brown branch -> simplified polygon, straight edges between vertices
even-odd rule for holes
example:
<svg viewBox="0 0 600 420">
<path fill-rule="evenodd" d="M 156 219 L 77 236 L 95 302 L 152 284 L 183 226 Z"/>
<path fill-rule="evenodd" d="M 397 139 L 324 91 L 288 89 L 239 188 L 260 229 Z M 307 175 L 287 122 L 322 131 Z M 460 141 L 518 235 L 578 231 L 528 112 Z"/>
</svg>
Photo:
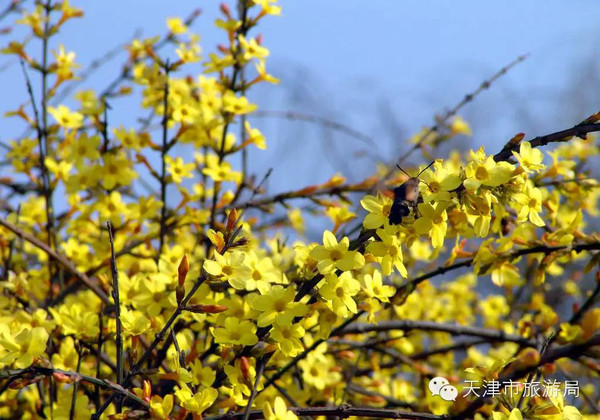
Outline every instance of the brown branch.
<svg viewBox="0 0 600 420">
<path fill-rule="evenodd" d="M 587 123 L 583 122 L 574 126 L 574 127 L 546 135 L 536 137 L 528 141 L 530 142 L 532 147 L 544 146 L 550 143 L 557 142 L 564 142 L 569 141 L 573 136 L 585 139 L 588 133 L 600 131 L 600 123 Z M 501 151 L 494 156 L 494 160 L 497 162 L 506 160 L 512 157 L 512 152 L 520 149 L 520 143 L 512 144 L 509 142 Z"/>
<path fill-rule="evenodd" d="M 440 323 L 432 321 L 410 320 L 384 320 L 376 324 L 360 323 L 351 324 L 330 336 L 342 336 L 348 334 L 361 334 L 369 332 L 396 331 L 394 330 L 405 331 L 419 330 L 423 331 L 446 332 L 455 335 L 463 335 L 484 338 L 492 341 L 511 342 L 517 343 L 524 346 L 535 346 L 535 341 L 529 339 L 518 335 L 505 333 L 504 331 L 487 328 L 445 323 Z"/>
<path fill-rule="evenodd" d="M 38 136 L 41 135 L 38 139 L 40 155 L 40 164 L 42 172 L 44 197 L 45 197 L 46 215 L 47 219 L 46 224 L 47 236 L 48 234 L 47 242 L 50 248 L 57 247 L 57 238 L 54 229 L 54 212 L 52 200 L 53 192 L 52 186 L 50 183 L 50 176 L 45 161 L 45 157 L 49 155 L 51 149 L 48 126 L 48 92 L 47 87 L 49 71 L 48 64 L 48 48 L 50 35 L 50 15 L 52 11 L 52 7 L 51 0 L 46 0 L 43 5 L 45 11 L 42 44 L 41 88 L 42 92 L 41 105 L 41 121 L 42 127 L 40 131 L 38 128 Z M 58 267 L 55 266 L 55 272 L 53 276 L 51 268 L 53 266 L 49 265 L 50 282 L 52 286 L 55 280 L 55 275 L 59 274 L 59 283 L 62 287 L 62 274 L 58 273 Z M 48 300 L 52 299 L 53 291 L 53 287 L 51 286 Z"/>
<path fill-rule="evenodd" d="M 18 10 L 18 6 L 25 0 L 12 0 L 8 6 L 1 12 L 0 13 L 0 20 L 4 19 L 7 16 L 12 12 Z"/>
<path fill-rule="evenodd" d="M 305 188 L 298 190 L 280 193 L 269 197 L 265 197 L 259 200 L 250 200 L 235 206 L 227 206 L 226 209 L 234 207 L 238 209 L 257 208 L 264 210 L 264 209 L 273 204 L 278 203 L 284 204 L 286 200 L 295 199 L 309 199 L 321 196 L 339 196 L 344 193 L 353 192 L 369 192 L 373 183 L 363 183 L 357 184 L 347 184 L 339 186 L 320 188 L 322 189 L 316 188 L 310 191 Z"/>
<path fill-rule="evenodd" d="M 573 245 L 551 246 L 541 245 L 528 248 L 520 249 L 514 252 L 503 255 L 498 255 L 497 258 L 505 258 L 512 260 L 521 256 L 538 253 L 543 253 L 547 255 L 559 251 L 564 251 L 569 250 L 577 252 L 588 250 L 596 250 L 600 249 L 600 242 L 585 243 Z M 391 300 L 393 301 L 408 291 L 413 289 L 420 283 L 431 278 L 459 268 L 471 266 L 475 261 L 474 257 L 464 261 L 445 266 L 441 266 L 434 270 L 417 277 L 414 279 L 397 288 L 395 294 Z"/>
<path fill-rule="evenodd" d="M 69 416 L 69 420 L 73 420 L 75 415 L 76 402 L 79 383 L 78 381 L 74 381 L 72 397 Z M 77 359 L 76 373 L 78 374 L 80 373 L 82 357 L 82 348 L 80 343 L 76 341 L 76 346 L 77 354 L 78 358 Z"/>
<path fill-rule="evenodd" d="M 32 235 L 13 225 L 4 219 L 0 218 L 0 224 L 8 229 L 18 236 L 27 241 L 48 254 L 48 256 L 58 262 L 82 282 L 85 286 L 91 290 L 106 304 L 110 304 L 110 299 L 106 293 L 102 290 L 97 281 L 89 277 L 84 273 L 80 272 L 72 262 L 67 257 L 52 249 L 46 244 Z"/>
<path fill-rule="evenodd" d="M 166 157 L 169 149 L 168 142 L 168 123 L 169 119 L 168 108 L 169 86 L 169 76 L 170 68 L 168 59 L 164 67 L 165 74 L 165 78 L 163 96 L 163 116 L 161 124 L 162 126 L 162 137 L 161 160 L 161 173 L 160 177 L 161 195 L 162 204 L 160 218 L 159 248 L 156 259 L 157 263 L 163 251 L 165 236 L 167 212 L 166 194 L 167 192 L 166 167 Z"/>
<path fill-rule="evenodd" d="M 336 407 L 310 407 L 306 408 L 290 407 L 287 409 L 299 416 L 309 416 L 311 417 L 324 416 L 328 418 L 347 418 L 355 416 L 359 417 L 376 418 L 405 419 L 412 420 L 439 420 L 448 419 L 449 417 L 444 415 L 440 416 L 428 413 L 422 413 L 400 410 L 382 409 L 366 407 L 354 407 L 347 405 L 343 405 Z M 244 413 L 228 413 L 226 414 L 205 418 L 205 420 L 222 420 L 242 418 Z M 250 412 L 249 419 L 261 419 L 265 418 L 263 412 L 254 410 Z"/>
<path fill-rule="evenodd" d="M 148 410 L 149 404 L 130 391 L 119 385 L 109 381 L 71 371 L 67 371 L 59 369 L 39 366 L 32 366 L 24 369 L 9 369 L 0 371 L 0 379 L 8 379 L 13 382 L 16 379 L 24 377 L 28 378 L 32 378 L 36 376 L 47 376 L 51 377 L 55 374 L 63 375 L 73 379 L 75 381 L 84 381 L 98 386 L 102 388 L 111 390 L 115 393 L 132 400 Z"/>
<path fill-rule="evenodd" d="M 117 384 L 123 384 L 123 343 L 122 328 L 120 316 L 120 302 L 119 289 L 118 272 L 116 264 L 114 246 L 113 230 L 110 221 L 107 221 L 107 227 L 109 236 L 111 253 L 111 268 L 113 284 L 113 290 L 112 295 L 115 305 L 116 329 L 116 336 L 115 340 L 116 346 L 116 359 L 117 363 L 116 368 L 116 372 Z M 121 413 L 122 406 L 117 407 L 117 413 Z"/>
</svg>

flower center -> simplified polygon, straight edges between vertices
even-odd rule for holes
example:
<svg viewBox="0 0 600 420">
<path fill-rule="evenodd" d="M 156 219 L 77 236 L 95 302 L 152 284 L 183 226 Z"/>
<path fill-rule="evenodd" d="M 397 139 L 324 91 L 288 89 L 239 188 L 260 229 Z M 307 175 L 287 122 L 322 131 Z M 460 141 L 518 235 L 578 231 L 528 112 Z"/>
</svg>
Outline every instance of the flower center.
<svg viewBox="0 0 600 420">
<path fill-rule="evenodd" d="M 488 172 L 486 168 L 482 166 L 481 166 L 477 168 L 475 175 L 477 180 L 482 181 L 488 178 Z"/>
<path fill-rule="evenodd" d="M 330 259 L 333 261 L 337 261 L 341 259 L 342 259 L 342 253 L 338 250 L 334 250 L 330 252 Z"/>
<path fill-rule="evenodd" d="M 387 204 L 385 205 L 384 205 L 382 209 L 382 213 L 385 217 L 389 217 L 389 216 L 391 209 L 391 205 Z"/>
<path fill-rule="evenodd" d="M 274 302 L 274 307 L 275 311 L 280 312 L 284 312 L 286 308 L 287 304 L 287 302 L 282 300 L 278 300 Z"/>
</svg>

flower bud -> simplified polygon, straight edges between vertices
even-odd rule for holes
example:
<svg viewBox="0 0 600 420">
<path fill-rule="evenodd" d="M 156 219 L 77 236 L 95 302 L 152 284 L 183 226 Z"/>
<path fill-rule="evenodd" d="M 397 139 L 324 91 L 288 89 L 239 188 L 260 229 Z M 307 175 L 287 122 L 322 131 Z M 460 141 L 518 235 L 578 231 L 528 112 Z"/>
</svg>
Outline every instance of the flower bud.
<svg viewBox="0 0 600 420">
<path fill-rule="evenodd" d="M 180 263 L 178 269 L 178 282 L 179 286 L 183 286 L 188 272 L 189 272 L 190 267 L 189 262 L 187 255 L 188 254 L 185 254 Z"/>
</svg>

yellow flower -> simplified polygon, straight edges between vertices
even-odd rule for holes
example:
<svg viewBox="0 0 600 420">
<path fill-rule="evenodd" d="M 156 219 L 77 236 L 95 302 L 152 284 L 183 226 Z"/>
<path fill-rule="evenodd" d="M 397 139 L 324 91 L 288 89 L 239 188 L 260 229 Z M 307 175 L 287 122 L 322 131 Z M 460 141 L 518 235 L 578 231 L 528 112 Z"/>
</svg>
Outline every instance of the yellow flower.
<svg viewBox="0 0 600 420">
<path fill-rule="evenodd" d="M 323 235 L 323 245 L 318 245 L 311 250 L 309 255 L 318 261 L 317 267 L 320 274 L 326 274 L 332 272 L 336 269 L 347 271 L 361 268 L 365 262 L 364 257 L 359 253 L 355 251 L 349 251 L 349 239 L 345 236 L 339 243 L 331 231 L 325 231 Z"/>
<path fill-rule="evenodd" d="M 479 307 L 483 318 L 484 326 L 489 327 L 500 328 L 502 322 L 502 318 L 510 313 L 510 308 L 505 297 L 500 295 L 491 295 L 479 303 Z"/>
<path fill-rule="evenodd" d="M 70 170 L 73 168 L 73 164 L 62 160 L 58 162 L 51 157 L 47 156 L 44 160 L 45 164 L 48 169 L 56 178 L 64 181 L 68 179 Z"/>
<path fill-rule="evenodd" d="M 531 147 L 531 142 L 523 142 L 520 146 L 520 152 L 518 153 L 513 151 L 512 153 L 519 163 L 525 172 L 529 174 L 534 171 L 539 172 L 544 169 L 545 169 L 545 165 L 542 164 L 543 158 L 543 154 L 540 150 Z"/>
<path fill-rule="evenodd" d="M 273 408 L 269 402 L 265 402 L 263 409 L 263 413 L 266 420 L 295 420 L 299 418 L 292 412 L 287 409 L 285 403 L 281 397 L 277 396 L 274 401 Z"/>
<path fill-rule="evenodd" d="M 176 157 L 174 160 L 171 156 L 166 156 L 165 160 L 167 167 L 167 171 L 171 176 L 172 181 L 177 184 L 181 183 L 183 178 L 192 178 L 193 176 L 191 172 L 195 167 L 194 163 L 185 163 L 181 157 Z"/>
<path fill-rule="evenodd" d="M 258 148 L 263 150 L 266 149 L 266 141 L 264 136 L 257 128 L 252 128 L 247 120 L 244 123 L 244 128 L 247 134 L 246 142 L 253 144 Z"/>
<path fill-rule="evenodd" d="M 114 191 L 109 194 L 104 196 L 97 202 L 95 206 L 103 220 L 110 220 L 113 224 L 117 226 L 121 224 L 121 219 L 123 216 L 128 217 L 129 211 L 126 205 L 122 200 L 121 194 L 117 191 Z"/>
<path fill-rule="evenodd" d="M 167 26 L 169 30 L 169 32 L 175 35 L 179 35 L 185 33 L 188 29 L 184 22 L 183 22 L 181 18 L 177 17 L 167 18 Z"/>
<path fill-rule="evenodd" d="M 262 60 L 258 62 L 255 62 L 255 67 L 256 71 L 259 75 L 255 81 L 264 81 L 275 84 L 277 84 L 281 81 L 279 79 L 266 72 L 266 67 L 265 62 L 266 61 Z"/>
<path fill-rule="evenodd" d="M 119 185 L 123 185 L 126 186 L 130 184 L 133 179 L 137 178 L 138 174 L 132 169 L 132 162 L 122 153 L 112 154 L 106 154 L 102 155 L 103 163 L 99 177 L 101 180 L 103 185 L 106 189 L 110 190 Z"/>
<path fill-rule="evenodd" d="M 73 69 L 81 67 L 80 65 L 74 62 L 75 58 L 75 53 L 73 52 L 66 53 L 64 45 L 60 44 L 59 47 L 59 51 L 52 50 L 52 54 L 56 57 L 56 63 L 50 67 L 57 75 L 60 78 L 58 79 L 67 80 L 74 78 Z"/>
<path fill-rule="evenodd" d="M 80 303 L 74 304 L 65 303 L 57 308 L 49 308 L 49 311 L 60 327 L 61 331 L 64 335 L 73 335 L 77 338 L 92 338 L 97 337 L 99 329 L 99 322 L 98 313 L 92 310 L 89 304 Z"/>
<path fill-rule="evenodd" d="M 388 302 L 390 297 L 394 295 L 395 291 L 394 287 L 383 284 L 382 276 L 380 271 L 376 270 L 372 274 L 365 274 L 362 279 L 364 293 L 370 298 L 375 298 L 382 302 Z"/>
<path fill-rule="evenodd" d="M 78 112 L 70 112 L 69 108 L 61 104 L 58 108 L 52 107 L 48 107 L 48 111 L 56 120 L 61 127 L 68 129 L 79 129 L 83 124 L 83 115 Z"/>
<path fill-rule="evenodd" d="M 258 341 L 258 337 L 255 335 L 256 331 L 256 327 L 251 321 L 241 321 L 234 317 L 225 318 L 224 327 L 215 328 L 212 332 L 216 343 L 230 345 L 255 345 Z"/>
<path fill-rule="evenodd" d="M 52 355 L 52 363 L 55 368 L 60 369 L 75 371 L 77 368 L 77 364 L 78 356 L 77 351 L 75 347 L 75 343 L 72 337 L 68 336 L 61 342 L 59 352 Z"/>
<path fill-rule="evenodd" d="M 200 46 L 196 44 L 192 43 L 188 44 L 181 43 L 177 49 L 176 48 L 176 53 L 182 62 L 187 63 L 192 63 L 197 62 L 201 60 L 201 54 L 200 56 L 202 50 Z"/>
<path fill-rule="evenodd" d="M 193 393 L 186 384 L 179 384 L 178 390 L 176 388 L 175 394 L 182 407 L 191 412 L 194 413 L 200 414 L 212 405 L 218 396 L 218 391 L 213 388 L 205 388 L 198 392 Z"/>
<path fill-rule="evenodd" d="M 150 408 L 149 412 L 152 419 L 159 420 L 165 420 L 169 419 L 169 414 L 171 413 L 173 406 L 173 394 L 168 394 L 163 398 L 158 395 L 152 395 L 150 402 Z"/>
<path fill-rule="evenodd" d="M 239 35 L 238 39 L 242 48 L 244 52 L 243 56 L 243 60 L 248 61 L 253 58 L 263 59 L 267 57 L 269 53 L 268 49 L 260 46 L 257 41 L 253 38 L 248 41 L 243 35 Z"/>
<path fill-rule="evenodd" d="M 465 170 L 467 178 L 463 183 L 466 189 L 473 191 L 478 189 L 481 185 L 491 187 L 495 187 L 507 183 L 513 175 L 513 165 L 506 162 L 495 162 L 493 156 L 485 156 L 483 152 L 483 147 L 477 152 L 470 151 L 474 160 L 469 163 Z"/>
<path fill-rule="evenodd" d="M 393 269 L 396 268 L 403 278 L 407 278 L 407 270 L 403 263 L 403 256 L 399 237 L 388 229 L 378 229 L 377 234 L 381 240 L 370 242 L 367 246 L 367 250 L 375 256 L 378 257 L 384 275 L 390 275 Z"/>
<path fill-rule="evenodd" d="M 471 136 L 472 134 L 471 128 L 470 128 L 469 124 L 465 121 L 459 116 L 457 116 L 450 124 L 451 135 L 463 134 L 467 136 Z"/>
<path fill-rule="evenodd" d="M 277 344 L 278 347 L 285 356 L 290 357 L 294 357 L 303 351 L 304 347 L 300 339 L 304 336 L 305 330 L 298 324 L 291 325 L 287 325 L 283 326 L 279 325 L 275 325 L 271 331 L 270 335 Z"/>
<path fill-rule="evenodd" d="M 24 328 L 14 337 L 7 327 L 0 329 L 0 364 L 12 365 L 18 369 L 28 367 L 33 363 L 34 359 L 44 354 L 49 334 L 43 327 L 36 327 L 32 329 Z"/>
<path fill-rule="evenodd" d="M 219 182 L 228 181 L 238 183 L 241 179 L 241 172 L 233 171 L 230 162 L 224 161 L 219 163 L 210 164 L 206 167 L 202 169 L 202 173 L 210 177 L 215 182 Z"/>
<path fill-rule="evenodd" d="M 459 187 L 462 181 L 459 175 L 443 165 L 441 160 L 437 160 L 434 165 L 434 171 L 426 171 L 421 174 L 420 178 L 423 182 L 422 192 L 423 200 L 426 202 L 433 201 L 450 201 L 451 197 L 449 193 Z"/>
<path fill-rule="evenodd" d="M 192 376 L 192 383 L 195 385 L 202 385 L 208 387 L 212 385 L 216 377 L 216 373 L 215 370 L 207 366 L 203 366 L 200 360 L 196 359 L 190 364 L 188 366 Z"/>
<path fill-rule="evenodd" d="M 238 115 L 241 115 L 249 113 L 253 111 L 257 108 L 257 105 L 249 103 L 247 98 L 245 96 L 237 97 L 232 91 L 228 90 L 223 96 L 223 109 L 227 112 Z"/>
<path fill-rule="evenodd" d="M 250 302 L 250 306 L 254 309 L 261 312 L 257 320 L 258 327 L 264 327 L 268 325 L 275 324 L 282 326 L 291 324 L 294 317 L 305 315 L 308 311 L 307 307 L 304 303 L 298 302 L 294 302 L 295 294 L 295 289 L 291 286 L 285 288 L 278 285 L 273 287 L 264 294 L 259 296 L 255 295 Z"/>
<path fill-rule="evenodd" d="M 304 235 L 305 229 L 304 221 L 301 209 L 297 208 L 290 210 L 287 214 L 288 219 L 293 227 L 300 235 Z"/>
<path fill-rule="evenodd" d="M 360 202 L 362 207 L 369 212 L 363 222 L 363 226 L 367 229 L 376 229 L 384 225 L 388 220 L 392 204 L 392 200 L 388 197 L 378 193 L 377 197 L 366 195 Z"/>
<path fill-rule="evenodd" d="M 562 343 L 572 343 L 576 342 L 582 338 L 583 334 L 583 329 L 578 325 L 574 325 L 567 323 L 560 323 L 560 329 L 559 338 Z"/>
<path fill-rule="evenodd" d="M 82 163 L 86 159 L 93 161 L 99 158 L 100 154 L 99 153 L 100 137 L 96 135 L 89 137 L 84 131 L 77 139 L 68 150 L 69 152 L 69 157 L 77 163 Z"/>
<path fill-rule="evenodd" d="M 174 292 L 170 292 L 166 289 L 172 284 L 171 277 L 162 273 L 151 273 L 140 280 L 138 294 L 133 302 L 135 308 L 144 312 L 148 317 L 152 318 L 158 315 L 165 309 L 171 309 L 176 307 L 176 300 Z"/>
<path fill-rule="evenodd" d="M 63 385 L 57 384 L 57 396 L 56 401 L 52 403 L 52 408 L 50 405 L 46 404 L 43 411 L 46 419 L 64 420 L 68 419 L 81 420 L 87 420 L 90 416 L 89 398 L 81 391 L 79 391 L 75 399 L 75 404 L 73 412 L 71 407 L 73 394 L 73 386 L 65 384 Z M 42 416 L 36 416 L 34 418 L 38 418 Z"/>
<path fill-rule="evenodd" d="M 447 218 L 446 208 L 449 203 L 439 202 L 434 206 L 430 203 L 422 203 L 418 206 L 421 216 L 414 223 L 415 230 L 420 234 L 428 234 L 431 239 L 433 248 L 439 248 L 443 245 L 447 229 Z"/>
<path fill-rule="evenodd" d="M 271 15 L 280 15 L 281 13 L 281 9 L 280 7 L 275 5 L 276 2 L 277 4 L 277 0 L 256 0 L 255 3 L 260 5 L 262 9 L 262 13 L 268 14 Z"/>
<path fill-rule="evenodd" d="M 596 333 L 597 333 L 600 328 L 600 308 L 594 308 L 586 312 L 581 322 L 582 327 L 583 331 L 583 336 L 586 340 Z"/>
<path fill-rule="evenodd" d="M 492 213 L 492 203 L 496 204 L 498 201 L 495 195 L 494 195 L 488 190 L 483 190 L 475 194 L 468 191 L 461 197 L 466 211 L 468 220 L 473 226 L 476 235 L 480 237 L 485 237 L 488 235 L 490 226 Z"/>
<path fill-rule="evenodd" d="M 251 274 L 246 284 L 246 290 L 251 291 L 258 289 L 262 293 L 266 293 L 270 287 L 271 283 L 281 282 L 283 278 L 283 274 L 275 267 L 271 258 L 268 257 L 260 258 L 255 252 L 251 251 L 246 254 L 247 256 L 246 261 L 251 270 Z"/>
<path fill-rule="evenodd" d="M 15 23 L 29 26 L 37 37 L 43 37 L 43 24 L 45 20 L 44 17 L 44 13 L 42 5 L 38 4 L 33 12 L 30 13 L 23 9 L 23 17 L 15 21 Z"/>
<path fill-rule="evenodd" d="M 132 128 L 128 130 L 124 128 L 121 124 L 119 127 L 114 129 L 113 132 L 116 138 L 120 141 L 122 145 L 128 148 L 134 149 L 135 151 L 139 151 L 150 144 L 150 136 L 146 132 L 139 134 Z"/>
<path fill-rule="evenodd" d="M 309 385 L 321 391 L 330 386 L 334 385 L 342 379 L 339 372 L 330 371 L 334 364 L 331 359 L 323 354 L 313 352 L 308 354 L 306 358 L 297 363 L 302 373 L 303 380 Z"/>
<path fill-rule="evenodd" d="M 319 290 L 319 294 L 326 299 L 329 306 L 338 316 L 344 318 L 348 316 L 348 310 L 352 313 L 357 313 L 357 305 L 353 298 L 360 290 L 360 284 L 357 280 L 353 278 L 351 272 L 344 272 L 339 277 L 332 273 L 328 274 L 325 278 L 325 284 Z"/>
<path fill-rule="evenodd" d="M 523 417 L 521 412 L 518 408 L 514 408 L 507 417 L 506 414 L 499 412 L 493 412 L 492 415 L 492 419 L 495 420 L 523 420 Z"/>
<path fill-rule="evenodd" d="M 64 250 L 65 255 L 72 261 L 78 264 L 85 264 L 89 263 L 90 259 L 90 250 L 88 245 L 84 243 L 79 242 L 75 237 L 70 237 L 67 241 L 62 243 L 61 246 Z"/>
<path fill-rule="evenodd" d="M 521 285 L 523 281 L 516 266 L 510 262 L 510 260 L 506 258 L 501 258 L 498 254 L 499 250 L 494 251 L 489 248 L 488 244 L 484 243 L 479 249 L 475 257 L 476 274 L 483 275 L 491 274 L 492 282 L 498 286 L 502 287 L 503 286 L 509 287 Z"/>
<path fill-rule="evenodd" d="M 340 226 L 352 220 L 356 217 L 355 213 L 348 210 L 348 207 L 344 206 L 341 207 L 331 206 L 327 208 L 326 213 L 332 220 L 334 224 L 333 232 L 337 232 Z"/>
<path fill-rule="evenodd" d="M 205 260 L 203 267 L 206 272 L 211 275 L 219 278 L 225 281 L 228 281 L 231 286 L 239 290 L 244 290 L 251 274 L 251 269 L 245 262 L 246 254 L 240 251 L 233 251 L 222 255 L 218 253 L 215 253 L 214 260 Z"/>
<path fill-rule="evenodd" d="M 545 225 L 545 223 L 538 213 L 542 211 L 542 194 L 541 190 L 533 186 L 532 182 L 527 182 L 523 192 L 517 193 L 513 196 L 513 198 L 518 215 L 518 222 L 520 223 L 525 222 L 528 218 L 531 223 L 537 226 L 541 227 Z"/>
<path fill-rule="evenodd" d="M 172 101 L 175 103 L 173 105 L 172 120 L 176 122 L 187 124 L 193 124 L 197 119 L 200 111 L 190 103 L 179 101 Z"/>
<path fill-rule="evenodd" d="M 143 312 L 134 310 L 130 310 L 123 306 L 121 309 L 121 320 L 123 327 L 126 336 L 131 335 L 138 336 L 143 334 L 149 330 L 151 326 L 151 323 L 147 316 Z"/>
</svg>

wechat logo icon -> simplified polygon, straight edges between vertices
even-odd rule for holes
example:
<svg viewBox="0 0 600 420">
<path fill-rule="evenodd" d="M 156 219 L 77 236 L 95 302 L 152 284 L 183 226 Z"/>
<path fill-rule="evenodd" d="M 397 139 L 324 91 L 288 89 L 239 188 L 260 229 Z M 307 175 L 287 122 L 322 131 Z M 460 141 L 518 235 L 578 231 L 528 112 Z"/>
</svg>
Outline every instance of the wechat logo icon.
<svg viewBox="0 0 600 420">
<path fill-rule="evenodd" d="M 430 380 L 428 386 L 432 396 L 439 395 L 443 400 L 448 401 L 455 401 L 458 395 L 458 391 L 456 387 L 452 385 L 450 385 L 447 379 L 443 377 L 435 377 Z"/>
</svg>

